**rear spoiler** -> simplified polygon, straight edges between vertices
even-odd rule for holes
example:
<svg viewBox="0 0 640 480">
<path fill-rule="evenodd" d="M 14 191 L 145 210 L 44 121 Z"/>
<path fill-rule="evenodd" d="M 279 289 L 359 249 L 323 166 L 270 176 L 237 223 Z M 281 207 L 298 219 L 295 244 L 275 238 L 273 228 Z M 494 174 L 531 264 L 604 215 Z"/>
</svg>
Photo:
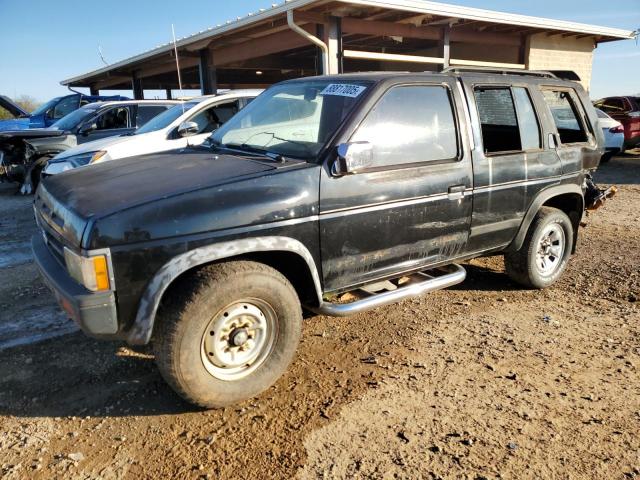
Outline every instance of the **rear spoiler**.
<svg viewBox="0 0 640 480">
<path fill-rule="evenodd" d="M 567 70 L 551 70 L 550 72 L 558 78 L 563 80 L 576 81 L 580 83 L 581 79 L 577 73 L 573 71 Z"/>
<path fill-rule="evenodd" d="M 0 107 L 2 107 L 8 111 L 17 118 L 25 118 L 30 117 L 30 113 L 27 112 L 15 103 L 8 97 L 0 94 Z"/>
</svg>

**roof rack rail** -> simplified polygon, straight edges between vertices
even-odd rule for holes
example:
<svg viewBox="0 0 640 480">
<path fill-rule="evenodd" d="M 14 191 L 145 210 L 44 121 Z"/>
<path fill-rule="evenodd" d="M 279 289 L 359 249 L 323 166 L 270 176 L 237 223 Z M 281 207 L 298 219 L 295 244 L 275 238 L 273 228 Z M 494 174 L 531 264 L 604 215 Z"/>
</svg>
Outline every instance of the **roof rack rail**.
<svg viewBox="0 0 640 480">
<path fill-rule="evenodd" d="M 443 73 L 464 73 L 468 72 L 473 73 L 473 72 L 482 73 L 492 73 L 504 75 L 536 76 L 546 78 L 558 78 L 554 73 L 547 71 L 528 70 L 512 68 L 488 67 L 478 67 L 456 66 L 451 66 L 443 69 Z"/>
</svg>

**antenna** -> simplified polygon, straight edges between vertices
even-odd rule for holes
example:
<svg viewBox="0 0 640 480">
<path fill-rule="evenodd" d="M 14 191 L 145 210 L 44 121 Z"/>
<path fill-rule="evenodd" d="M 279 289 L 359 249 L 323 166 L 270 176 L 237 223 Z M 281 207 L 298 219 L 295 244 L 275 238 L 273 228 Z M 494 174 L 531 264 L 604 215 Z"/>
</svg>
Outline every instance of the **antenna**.
<svg viewBox="0 0 640 480">
<path fill-rule="evenodd" d="M 176 61 L 176 65 L 178 77 L 178 81 L 180 93 L 181 97 L 185 96 L 184 95 L 182 87 L 181 77 L 178 52 L 176 39 L 174 26 L 173 24 L 171 25 L 173 38 L 175 57 Z"/>
<path fill-rule="evenodd" d="M 98 53 L 100 58 L 104 64 L 108 66 L 109 64 L 105 59 L 103 55 L 102 49 L 100 45 L 98 43 Z"/>
</svg>

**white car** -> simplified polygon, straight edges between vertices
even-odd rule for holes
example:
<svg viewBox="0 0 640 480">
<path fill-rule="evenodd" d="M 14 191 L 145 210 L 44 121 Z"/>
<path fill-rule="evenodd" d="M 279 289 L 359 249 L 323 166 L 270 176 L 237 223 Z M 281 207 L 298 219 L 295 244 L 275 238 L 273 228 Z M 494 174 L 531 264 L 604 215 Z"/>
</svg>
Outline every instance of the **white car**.
<svg viewBox="0 0 640 480">
<path fill-rule="evenodd" d="M 92 141 L 67 150 L 51 159 L 43 172 L 45 176 L 58 174 L 65 171 L 95 163 L 182 148 L 192 145 L 200 145 L 218 128 L 263 91 L 258 88 L 248 90 L 234 90 L 211 96 L 199 97 L 186 101 L 171 108 L 152 119 L 133 134 Z"/>
<path fill-rule="evenodd" d="M 624 128 L 622 124 L 608 115 L 608 114 L 601 110 L 596 108 L 599 126 L 603 130 L 605 138 L 605 152 L 601 159 L 601 163 L 606 163 L 615 155 L 623 151 L 624 151 Z"/>
</svg>

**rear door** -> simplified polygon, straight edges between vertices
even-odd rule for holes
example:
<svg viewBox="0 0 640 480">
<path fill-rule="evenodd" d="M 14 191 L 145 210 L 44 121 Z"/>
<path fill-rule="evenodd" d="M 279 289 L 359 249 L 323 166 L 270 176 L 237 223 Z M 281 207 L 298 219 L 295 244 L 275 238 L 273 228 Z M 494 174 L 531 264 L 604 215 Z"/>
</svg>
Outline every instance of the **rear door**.
<svg viewBox="0 0 640 480">
<path fill-rule="evenodd" d="M 373 168 L 347 176 L 332 176 L 329 164 L 322 171 L 320 200 L 320 234 L 323 278 L 326 291 L 342 289 L 447 261 L 458 256 L 466 246 L 470 225 L 472 176 L 471 163 L 465 145 L 464 111 L 460 107 L 460 95 L 452 78 L 440 81 L 394 85 L 385 90 L 348 137 L 350 142 L 369 142 L 373 147 Z"/>
<path fill-rule="evenodd" d="M 474 186 L 474 202 L 468 253 L 473 254 L 506 246 L 512 241 L 523 220 L 529 204 L 528 190 L 539 181 L 545 182 L 547 177 L 560 174 L 560 166 L 556 153 L 544 148 L 540 120 L 532 98 L 532 93 L 527 82 L 517 83 L 488 82 L 486 77 L 465 76 L 463 81 L 469 104 L 475 143 L 473 154 Z"/>
</svg>

